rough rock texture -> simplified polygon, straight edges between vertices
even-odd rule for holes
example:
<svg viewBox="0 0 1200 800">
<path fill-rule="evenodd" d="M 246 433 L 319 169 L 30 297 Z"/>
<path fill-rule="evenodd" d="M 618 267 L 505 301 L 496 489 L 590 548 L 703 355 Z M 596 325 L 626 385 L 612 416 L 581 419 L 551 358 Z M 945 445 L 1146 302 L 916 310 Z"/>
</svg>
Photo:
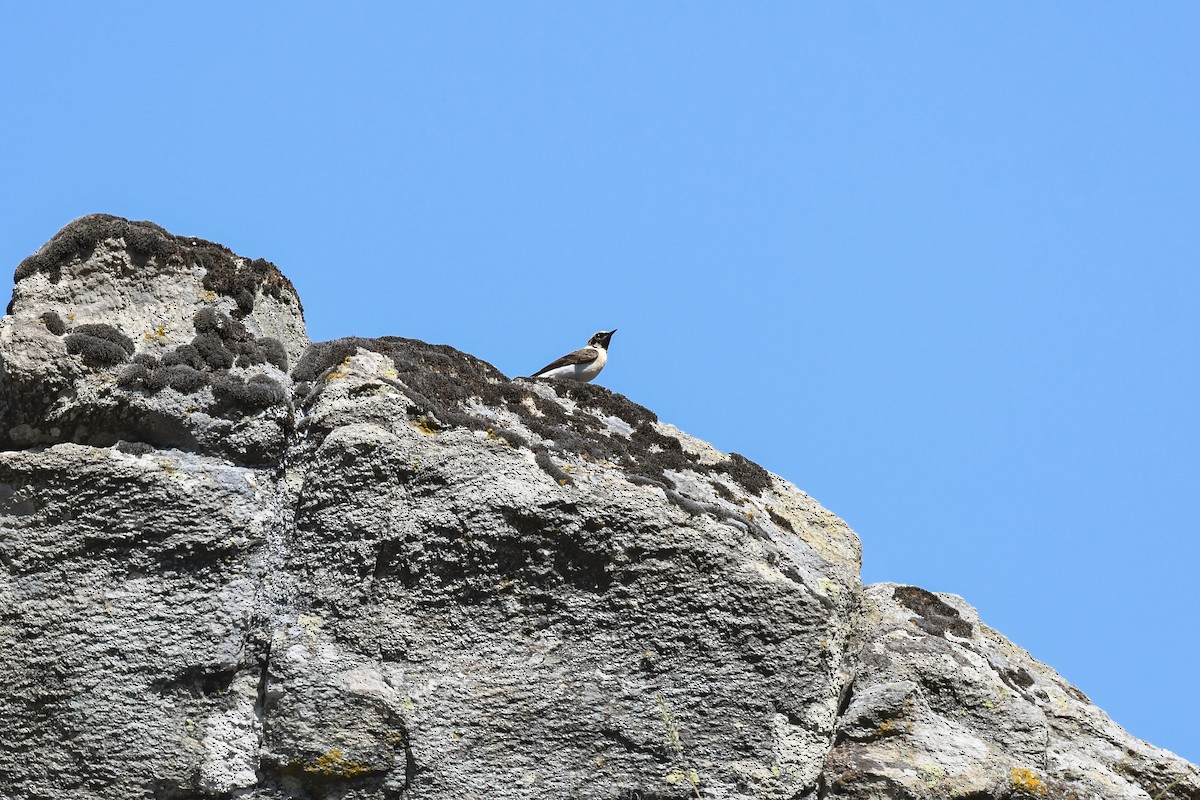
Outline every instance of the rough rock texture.
<svg viewBox="0 0 1200 800">
<path fill-rule="evenodd" d="M 13 449 L 67 442 L 106 447 L 125 439 L 153 446 L 216 454 L 239 463 L 270 463 L 280 459 L 294 422 L 286 390 L 288 363 L 297 361 L 308 345 L 300 303 L 290 282 L 270 262 L 241 259 L 222 246 L 194 238 L 173 236 L 152 223 L 128 221 L 105 215 L 91 215 L 74 221 L 18 266 L 13 296 L 0 329 L 0 448 Z"/>
<path fill-rule="evenodd" d="M 740 456 L 722 454 L 603 387 L 515 380 L 454 349 L 395 337 L 308 344 L 296 292 L 274 266 L 142 223 L 95 215 L 75 221 L 19 267 L 10 313 L 0 323 L 0 684 L 0 797 L 29 798 L 602 798 L 613 800 L 708 798 L 1200 798 L 1200 770 L 1127 734 L 1048 668 L 985 627 L 961 599 L 909 587 L 860 585 L 858 540 L 845 524 L 794 487 Z"/>
<path fill-rule="evenodd" d="M 838 716 L 832 748 L 824 761 L 823 798 L 977 798 L 1042 797 L 1070 800 L 1097 798 L 1200 798 L 1200 769 L 1129 735 L 1051 669 L 980 622 L 977 613 L 959 597 L 892 583 L 866 587 L 847 660 L 854 673 Z"/>
</svg>

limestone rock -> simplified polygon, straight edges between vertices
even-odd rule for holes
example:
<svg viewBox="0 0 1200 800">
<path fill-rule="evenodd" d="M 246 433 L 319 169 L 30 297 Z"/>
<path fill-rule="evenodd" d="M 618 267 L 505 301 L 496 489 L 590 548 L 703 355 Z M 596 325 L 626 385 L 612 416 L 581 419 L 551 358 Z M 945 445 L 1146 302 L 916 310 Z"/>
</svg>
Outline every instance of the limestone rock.
<svg viewBox="0 0 1200 800">
<path fill-rule="evenodd" d="M 741 456 L 723 454 L 601 386 L 516 380 L 453 348 L 394 337 L 308 344 L 296 293 L 275 267 L 146 224 L 95 215 L 75 221 L 20 267 L 10 313 L 0 324 L 0 651 L 0 795 L 27 798 L 589 798 L 617 800 L 856 797 L 1005 798 L 1024 796 L 1196 799 L 1200 780 L 1196 768 L 1127 735 L 1052 672 L 985 627 L 963 601 L 910 587 L 860 585 L 858 537 L 810 497 Z"/>
<path fill-rule="evenodd" d="M 14 295 L 0 326 L 0 446 L 13 449 L 68 441 L 106 447 L 122 439 L 224 456 L 241 463 L 266 463 L 280 458 L 292 422 L 287 393 L 287 371 L 308 345 L 300 303 L 290 282 L 270 262 L 242 259 L 221 246 L 193 238 L 173 236 L 152 223 L 132 222 L 104 214 L 78 218 L 16 268 Z"/>
<path fill-rule="evenodd" d="M 1054 671 L 980 622 L 977 613 L 958 596 L 932 593 L 916 587 L 880 583 L 867 588 L 848 660 L 853 670 L 824 772 L 825 798 L 977 798 L 1044 797 L 1068 800 L 1095 798 L 1192 798 L 1200 791 L 1200 769 L 1129 735 Z"/>
</svg>

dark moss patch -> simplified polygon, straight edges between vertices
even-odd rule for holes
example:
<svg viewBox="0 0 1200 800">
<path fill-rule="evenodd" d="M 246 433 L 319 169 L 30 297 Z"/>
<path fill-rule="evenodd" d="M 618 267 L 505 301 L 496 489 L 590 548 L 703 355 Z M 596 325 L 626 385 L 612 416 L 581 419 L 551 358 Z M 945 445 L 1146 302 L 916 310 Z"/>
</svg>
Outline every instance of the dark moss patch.
<svg viewBox="0 0 1200 800">
<path fill-rule="evenodd" d="M 754 462 L 737 453 L 730 453 L 728 459 L 714 466 L 717 470 L 728 474 L 735 482 L 749 490 L 754 494 L 758 494 L 770 487 L 771 483 L 769 472 Z"/>
<path fill-rule="evenodd" d="M 632 401 L 599 385 L 570 381 L 542 381 L 552 386 L 560 397 L 566 397 L 611 416 L 621 419 L 634 428 L 644 424 L 648 425 L 659 421 L 657 415 L 648 409 Z"/>
<path fill-rule="evenodd" d="M 631 483 L 638 486 L 651 486 L 665 490 L 674 488 L 674 483 L 668 479 L 660 480 L 634 473 L 627 476 L 627 480 Z"/>
<path fill-rule="evenodd" d="M 76 256 L 87 258 L 99 242 L 118 232 L 120 226 L 115 222 L 118 218 L 107 215 L 91 215 L 74 221 L 58 232 L 34 254 L 23 260 L 14 271 L 14 282 L 18 282 L 38 272 L 46 273 L 52 282 L 57 283 L 61 278 L 61 266 Z"/>
<path fill-rule="evenodd" d="M 118 451 L 129 455 L 138 456 L 144 455 L 155 452 L 155 448 L 151 445 L 147 443 L 138 441 L 130 442 L 122 440 L 117 442 L 113 447 Z"/>
<path fill-rule="evenodd" d="M 970 637 L 973 633 L 973 625 L 962 618 L 958 611 L 929 591 L 913 586 L 899 586 L 894 589 L 894 599 L 918 615 L 916 625 L 932 635 L 943 636 L 948 632 L 963 638 Z"/>
<path fill-rule="evenodd" d="M 288 394 L 276 380 L 264 375 L 256 375 L 245 381 L 231 374 L 223 374 L 215 378 L 212 384 L 215 397 L 230 406 L 252 410 L 264 409 L 285 402 Z"/>
<path fill-rule="evenodd" d="M 529 447 L 528 441 L 524 437 L 517 433 L 502 427 L 497 426 L 487 430 L 489 438 L 503 442 L 511 447 L 518 448 L 524 448 Z"/>
<path fill-rule="evenodd" d="M 254 347 L 246 350 L 239 356 L 236 362 L 238 366 L 248 366 L 269 363 L 284 372 L 287 371 L 288 360 L 286 350 L 281 342 L 274 338 L 262 337 L 254 340 Z"/>
<path fill-rule="evenodd" d="M 351 337 L 311 345 L 292 371 L 302 406 L 312 403 L 324 388 L 324 376 L 362 348 L 389 357 L 399 378 L 394 385 L 415 405 L 410 414 L 429 428 L 456 426 L 496 434 L 495 420 L 475 413 L 470 406 L 473 399 L 485 406 L 510 413 L 545 443 L 534 447 L 536 463 L 558 483 L 570 483 L 570 477 L 557 466 L 551 456 L 557 454 L 619 464 L 633 481 L 643 481 L 672 492 L 677 488 L 666 473 L 689 470 L 702 474 L 725 474 L 749 493 L 757 494 L 770 485 L 767 471 L 738 455 L 711 466 L 686 453 L 677 439 L 655 430 L 656 414 L 601 386 L 565 381 L 511 381 L 488 363 L 444 345 L 434 345 L 400 337 L 365 338 Z M 676 492 L 677 503 L 694 513 L 712 513 L 746 522 L 731 512 L 713 511 L 718 507 L 692 500 Z M 572 411 L 544 397 L 535 388 L 539 383 L 580 408 Z M 603 416 L 619 419 L 632 430 L 628 436 L 608 428 Z M 513 447 L 525 446 L 524 437 L 501 434 Z"/>
<path fill-rule="evenodd" d="M 126 357 L 132 354 L 135 348 L 131 339 L 109 324 L 101 323 L 97 324 L 83 324 L 72 329 L 72 333 L 76 335 L 84 335 L 105 340 L 117 345 L 126 353 Z"/>
<path fill-rule="evenodd" d="M 87 366 L 94 368 L 108 367 L 127 361 L 134 351 L 133 342 L 113 326 L 106 324 L 86 324 L 75 327 L 64 341 L 68 353 L 79 355 Z"/>
<path fill-rule="evenodd" d="M 169 366 L 165 366 L 156 373 L 163 385 L 184 394 L 193 393 L 209 383 L 209 378 L 202 372 L 186 364 L 177 364 Z"/>
<path fill-rule="evenodd" d="M 152 222 L 130 220 L 106 214 L 93 214 L 74 220 L 58 232 L 36 253 L 23 260 L 14 272 L 14 282 L 18 282 L 37 272 L 45 273 L 54 284 L 61 280 L 61 267 L 76 257 L 87 258 L 101 242 L 112 239 L 122 240 L 134 263 L 145 264 L 152 260 L 161 265 L 170 262 L 186 267 L 198 265 L 204 269 L 203 285 L 206 289 L 233 298 L 242 315 L 252 310 L 258 290 L 277 299 L 293 300 L 303 314 L 295 288 L 274 264 L 261 259 L 246 261 L 221 245 L 192 237 L 175 236 Z"/>
<path fill-rule="evenodd" d="M 270 407 L 289 404 L 288 392 L 279 382 L 267 375 L 258 374 L 245 379 L 229 372 L 234 365 L 245 366 L 268 363 L 285 368 L 287 361 L 282 345 L 275 339 L 255 337 L 242 322 L 212 308 L 203 308 L 192 318 L 196 334 L 190 343 L 179 345 L 157 358 L 147 353 L 137 354 L 133 363 L 122 371 L 117 382 L 121 388 L 132 391 L 139 390 L 153 393 L 169 388 L 184 394 L 196 393 L 206 386 L 211 387 L 215 404 L 205 410 L 211 413 L 231 417 L 255 413 Z"/>
<path fill-rule="evenodd" d="M 193 338 L 191 345 L 196 351 L 204 366 L 213 370 L 227 370 L 233 366 L 236 356 L 226 348 L 225 344 L 216 333 L 202 333 Z"/>
<path fill-rule="evenodd" d="M 144 364 L 135 362 L 127 367 L 118 375 L 117 382 L 118 386 L 125 389 L 133 389 L 146 388 L 146 381 L 150 373 L 150 369 Z"/>
<path fill-rule="evenodd" d="M 1066 689 L 1067 693 L 1079 702 L 1089 704 L 1092 702 L 1086 694 L 1076 687 L 1070 684 Z"/>
<path fill-rule="evenodd" d="M 1003 681 L 1013 688 L 1021 689 L 1025 689 L 1033 685 L 1035 681 L 1033 677 L 1028 671 L 1019 667 L 1015 669 L 1010 668 L 1002 670 L 1000 674 Z"/>
<path fill-rule="evenodd" d="M 562 470 L 553 462 L 547 449 L 543 447 L 538 447 L 534 449 L 535 461 L 543 471 L 561 485 L 573 484 L 573 481 L 569 475 Z"/>
<path fill-rule="evenodd" d="M 736 504 L 741 501 L 722 481 L 716 480 L 710 483 L 714 491 L 719 497 L 727 502 Z"/>
<path fill-rule="evenodd" d="M 198 349 L 193 344 L 185 344 L 177 347 L 163 355 L 160 360 L 162 366 L 167 367 L 178 365 L 184 365 L 196 370 L 202 369 L 207 362 L 200 354 Z"/>
<path fill-rule="evenodd" d="M 768 508 L 768 513 L 771 519 L 778 527 L 791 533 L 795 533 L 794 527 L 788 519 L 779 514 L 773 509 Z"/>
<path fill-rule="evenodd" d="M 193 324 L 197 334 L 192 343 L 200 358 L 213 369 L 227 369 L 234 364 L 244 367 L 269 363 L 286 372 L 287 368 L 287 353 L 281 342 L 271 337 L 255 337 L 241 321 L 208 306 L 194 314 Z"/>
<path fill-rule="evenodd" d="M 249 262 L 226 258 L 210 258 L 208 262 L 200 261 L 206 270 L 203 282 L 204 288 L 233 298 L 243 314 L 253 310 L 256 293 L 259 289 L 276 299 L 282 299 L 284 287 L 296 298 L 296 293 L 290 282 L 273 263 L 260 258 Z"/>
<path fill-rule="evenodd" d="M 47 329 L 53 334 L 57 336 L 62 336 L 66 330 L 66 325 L 57 312 L 51 311 L 47 311 L 42 314 L 40 318 Z"/>
</svg>

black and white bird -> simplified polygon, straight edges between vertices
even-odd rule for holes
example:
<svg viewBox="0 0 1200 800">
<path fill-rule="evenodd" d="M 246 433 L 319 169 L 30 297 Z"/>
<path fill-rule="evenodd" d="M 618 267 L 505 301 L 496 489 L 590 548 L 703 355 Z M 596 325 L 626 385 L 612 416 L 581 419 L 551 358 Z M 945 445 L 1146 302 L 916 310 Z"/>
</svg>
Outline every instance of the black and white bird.
<svg viewBox="0 0 1200 800">
<path fill-rule="evenodd" d="M 535 378 L 564 379 L 588 382 L 594 379 L 604 367 L 607 361 L 607 350 L 610 340 L 616 329 L 598 332 L 591 337 L 585 347 L 574 351 L 554 361 L 531 376 Z"/>
</svg>

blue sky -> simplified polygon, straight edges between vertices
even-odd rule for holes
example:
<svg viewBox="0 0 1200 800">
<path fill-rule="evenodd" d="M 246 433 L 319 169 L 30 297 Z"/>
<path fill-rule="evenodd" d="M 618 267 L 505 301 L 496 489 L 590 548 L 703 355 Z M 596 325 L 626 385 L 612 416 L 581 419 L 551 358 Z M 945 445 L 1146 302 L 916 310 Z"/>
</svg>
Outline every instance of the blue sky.
<svg viewBox="0 0 1200 800">
<path fill-rule="evenodd" d="M 810 492 L 862 535 L 866 581 L 894 580 L 964 595 L 991 625 L 1060 671 L 1134 734 L 1200 762 L 1196 572 L 1200 556 L 1200 314 L 1200 6 L 1193 3 L 602 3 L 312 4 L 256 3 L 0 4 L 0 295 L 9 294 L 11 269 L 73 217 L 96 211 L 149 220 L 277 263 L 301 290 L 312 338 L 394 334 L 450 344 L 490 361 L 509 375 L 527 374 L 603 328 L 619 327 L 601 382 L 721 448 L 746 454 Z"/>
</svg>

